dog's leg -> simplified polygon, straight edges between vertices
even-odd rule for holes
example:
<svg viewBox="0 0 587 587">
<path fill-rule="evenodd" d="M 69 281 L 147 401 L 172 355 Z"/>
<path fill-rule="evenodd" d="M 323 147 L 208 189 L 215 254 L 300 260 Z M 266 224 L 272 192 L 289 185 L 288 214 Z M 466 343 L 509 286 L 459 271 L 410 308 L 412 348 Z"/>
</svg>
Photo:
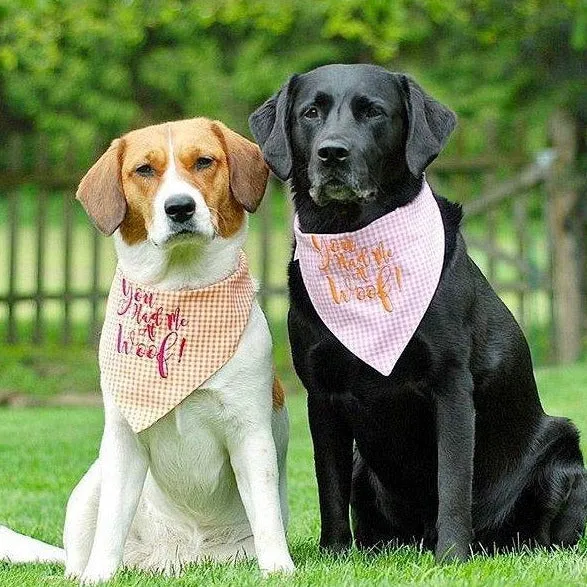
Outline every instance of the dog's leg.
<svg viewBox="0 0 587 587">
<path fill-rule="evenodd" d="M 437 394 L 435 399 L 438 461 L 438 510 L 437 525 L 438 539 L 435 553 L 437 560 L 466 560 L 470 553 L 470 545 L 472 537 L 472 487 L 473 473 L 475 412 L 472 398 L 473 388 L 472 376 L 467 373 L 454 373 L 446 379 L 446 387 Z"/>
<path fill-rule="evenodd" d="M 75 579 L 81 576 L 87 565 L 94 539 L 99 502 L 101 480 L 100 465 L 99 460 L 96 460 L 74 489 L 68 501 L 65 520 L 63 538 L 66 555 L 66 561 L 65 576 L 70 579 Z"/>
<path fill-rule="evenodd" d="M 559 476 L 557 485 L 568 484 L 569 488 L 566 498 L 557 516 L 553 521 L 551 528 L 551 543 L 556 546 L 566 547 L 575 545 L 580 540 L 584 533 L 587 519 L 587 474 L 582 466 L 575 466 L 572 471 L 566 471 L 562 481 Z"/>
<path fill-rule="evenodd" d="M 279 491 L 279 475 L 275 445 L 270 425 L 266 426 L 258 425 L 228 439 L 228 448 L 239 491 L 252 529 L 259 566 L 264 573 L 293 571 L 294 566 L 288 551 L 281 511 Z"/>
<path fill-rule="evenodd" d="M 272 429 L 275 442 L 279 475 L 279 492 L 281 507 L 282 518 L 284 529 L 287 529 L 289 517 L 289 510 L 287 498 L 287 456 L 289 433 L 289 422 L 287 409 L 284 405 L 280 410 L 272 413 Z"/>
<path fill-rule="evenodd" d="M 99 456 L 101 474 L 100 495 L 95 536 L 88 564 L 81 578 L 82 584 L 93 584 L 109 580 L 114 575 L 122 560 L 124 547 L 140 498 L 148 467 L 148 457 L 144 447 L 114 404 L 107 401 L 108 397 L 105 393 L 105 426 Z"/>
<path fill-rule="evenodd" d="M 308 393 L 308 407 L 310 427 L 314 448 L 314 456 L 319 495 L 321 523 L 320 546 L 334 552 L 340 552 L 350 547 L 352 543 L 349 516 L 353 452 L 353 437 L 351 429 L 337 417 L 326 394 L 319 391 Z"/>
</svg>

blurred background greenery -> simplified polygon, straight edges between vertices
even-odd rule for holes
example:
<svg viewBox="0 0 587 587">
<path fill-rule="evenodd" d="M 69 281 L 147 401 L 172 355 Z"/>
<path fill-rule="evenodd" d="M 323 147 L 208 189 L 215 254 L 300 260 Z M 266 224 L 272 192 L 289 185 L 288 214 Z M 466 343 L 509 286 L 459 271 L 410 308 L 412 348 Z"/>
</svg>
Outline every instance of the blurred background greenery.
<svg viewBox="0 0 587 587">
<path fill-rule="evenodd" d="M 296 0 L 220 0 L 213 2 L 169 0 L 1 0 L 0 5 L 0 133 L 45 132 L 51 137 L 51 157 L 64 156 L 73 144 L 83 162 L 95 153 L 91 149 L 131 128 L 162 120 L 201 115 L 221 118 L 241 132 L 247 132 L 246 116 L 292 74 L 329 62 L 372 62 L 411 73 L 434 95 L 452 106 L 462 119 L 477 120 L 493 116 L 505 119 L 521 116 L 531 119 L 538 135 L 553 107 L 563 104 L 583 118 L 587 115 L 585 96 L 585 62 L 587 43 L 587 9 L 584 0 L 466 0 Z"/>
<path fill-rule="evenodd" d="M 66 156 L 73 144 L 82 164 L 95 154 L 92 149 L 131 128 L 165 120 L 198 115 L 218 117 L 241 132 L 247 132 L 246 116 L 294 72 L 300 72 L 328 62 L 373 62 L 413 74 L 431 93 L 450 105 L 471 128 L 487 117 L 497 117 L 505 123 L 514 116 L 532 120 L 537 145 L 543 140 L 544 124 L 554 106 L 564 105 L 584 119 L 587 114 L 584 77 L 587 42 L 587 7 L 583 0 L 348 0 L 218 0 L 214 2 L 167 0 L 0 0 L 0 133 L 48 133 L 52 159 Z M 472 131 L 467 140 L 475 141 Z"/>
<path fill-rule="evenodd" d="M 0 390 L 47 389 L 47 364 L 64 363 L 60 342 L 86 342 L 91 311 L 73 294 L 93 279 L 101 292 L 107 288 L 115 261 L 108 242 L 95 240 L 80 209 L 68 211 L 78 179 L 113 138 L 130 129 L 167 120 L 199 115 L 219 118 L 248 137 L 247 116 L 294 73 L 332 62 L 367 62 L 410 73 L 428 92 L 458 112 L 459 130 L 432 178 L 448 198 L 468 203 L 531 164 L 552 145 L 553 112 L 563 112 L 573 135 L 572 173 L 573 205 L 566 213 L 578 248 L 584 245 L 586 206 L 585 192 L 587 103 L 585 80 L 587 57 L 587 3 L 583 0 L 304 0 L 218 0 L 213 2 L 169 0 L 0 0 L 0 243 L 0 336 L 4 340 L 17 317 L 19 329 L 5 355 L 12 362 Z M 551 240 L 544 184 L 532 184 L 525 192 L 522 211 L 511 201 L 504 209 L 471 217 L 466 230 L 473 240 L 491 232 L 510 266 L 493 268 L 494 259 L 479 253 L 475 260 L 496 280 L 508 278 L 520 256 L 524 254 L 524 284 L 515 286 L 536 294 L 519 305 L 505 294 L 506 301 L 522 320 L 538 362 L 552 361 L 549 290 L 537 276 L 554 262 L 546 242 Z M 274 182 L 263 215 L 253 219 L 249 249 L 255 270 L 275 294 L 266 301 L 276 339 L 279 369 L 290 373 L 284 323 L 287 304 L 282 292 L 289 249 L 289 207 L 280 187 Z M 87 369 L 78 377 L 58 371 L 55 388 L 67 381 L 85 390 Z M 60 336 L 62 313 L 71 317 L 72 334 Z M 576 258 L 584 295 L 585 254 Z M 69 349 L 84 365 L 86 348 Z M 522 226 L 526 245 L 512 235 Z M 584 306 L 579 318 L 584 342 Z M 42 351 L 30 345 L 33 338 L 44 346 Z M 100 276 L 94 277 L 96 260 L 101 262 Z M 42 314 L 43 335 L 35 327 Z M 22 376 L 32 364 L 35 376 Z"/>
</svg>

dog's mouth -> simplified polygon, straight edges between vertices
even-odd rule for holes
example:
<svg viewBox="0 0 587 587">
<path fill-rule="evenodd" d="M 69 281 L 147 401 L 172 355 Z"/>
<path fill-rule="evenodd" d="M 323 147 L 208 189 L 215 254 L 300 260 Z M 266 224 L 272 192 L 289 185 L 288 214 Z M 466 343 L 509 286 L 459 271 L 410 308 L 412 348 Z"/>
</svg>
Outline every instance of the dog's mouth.
<svg viewBox="0 0 587 587">
<path fill-rule="evenodd" d="M 329 179 L 318 184 L 313 184 L 309 191 L 310 196 L 315 203 L 319 206 L 325 206 L 333 202 L 346 203 L 362 203 L 371 200 L 375 195 L 375 191 L 368 189 L 361 189 L 353 185 L 338 179 Z"/>
<path fill-rule="evenodd" d="M 172 241 L 177 240 L 189 240 L 193 238 L 198 236 L 202 236 L 201 233 L 196 231 L 192 229 L 188 229 L 184 228 L 173 232 L 170 236 L 168 240 Z"/>
<path fill-rule="evenodd" d="M 158 242 L 152 241 L 158 246 L 167 248 L 187 244 L 196 244 L 209 241 L 215 236 L 212 234 L 194 227 L 183 227 L 170 231 L 164 239 Z"/>
</svg>

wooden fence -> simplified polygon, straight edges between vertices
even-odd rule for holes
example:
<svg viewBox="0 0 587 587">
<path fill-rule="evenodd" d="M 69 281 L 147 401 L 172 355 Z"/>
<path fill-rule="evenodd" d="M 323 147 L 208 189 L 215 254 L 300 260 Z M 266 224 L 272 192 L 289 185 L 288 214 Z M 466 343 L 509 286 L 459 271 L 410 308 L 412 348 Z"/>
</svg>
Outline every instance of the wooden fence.
<svg viewBox="0 0 587 587">
<path fill-rule="evenodd" d="M 434 164 L 429 173 L 430 184 L 451 199 L 464 202 L 464 231 L 471 253 L 532 340 L 542 338 L 541 360 L 567 363 L 580 357 L 585 327 L 581 270 L 586 260 L 580 244 L 585 225 L 571 221 L 579 205 L 581 186 L 574 167 L 577 156 L 572 120 L 559 111 L 552 118 L 552 148 L 532 158 L 525 155 L 523 128 L 514 133 L 519 148 L 510 149 L 518 155 L 501 156 L 495 124 L 484 129 L 485 149 L 476 157 L 465 157 L 458 133 L 452 151 Z M 33 150 L 39 156 L 24 156 L 23 140 L 17 137 L 5 152 L 11 153 L 0 176 L 0 336 L 9 343 L 27 340 L 39 344 L 50 338 L 65 344 L 96 341 L 115 260 L 110 243 L 89 226 L 73 196 L 80 173 L 73 174 L 66 164 L 55 169 L 47 164 L 42 143 Z M 282 316 L 286 306 L 285 270 L 290 248 L 291 209 L 274 181 L 257 215 L 251 219 L 252 228 L 248 246 L 253 268 L 262 283 L 261 301 L 267 309 L 278 299 L 274 314 Z"/>
</svg>

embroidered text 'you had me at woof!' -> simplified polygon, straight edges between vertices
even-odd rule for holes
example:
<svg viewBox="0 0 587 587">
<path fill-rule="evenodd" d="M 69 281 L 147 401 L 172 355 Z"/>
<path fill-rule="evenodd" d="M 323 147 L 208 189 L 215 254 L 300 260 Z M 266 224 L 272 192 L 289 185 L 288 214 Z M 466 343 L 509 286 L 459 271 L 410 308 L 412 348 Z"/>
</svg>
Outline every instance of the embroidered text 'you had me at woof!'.
<svg viewBox="0 0 587 587">
<path fill-rule="evenodd" d="M 241 254 L 238 270 L 222 281 L 201 289 L 173 291 L 152 289 L 148 286 L 132 282 L 117 270 L 109 295 L 105 320 L 100 341 L 100 365 L 103 391 L 112 395 L 117 405 L 135 432 L 145 429 L 170 411 L 208 379 L 232 357 L 248 320 L 254 295 L 254 287 L 249 274 L 245 255 Z"/>
<path fill-rule="evenodd" d="M 296 249 L 294 258 L 299 261 L 303 281 L 313 305 L 323 322 L 340 342 L 359 358 L 384 375 L 389 375 L 422 319 L 438 286 L 444 258 L 444 230 L 440 211 L 428 184 L 424 182 L 422 190 L 415 200 L 374 221 L 362 229 L 352 232 L 333 234 L 303 233 L 296 218 L 294 222 Z"/>
</svg>

